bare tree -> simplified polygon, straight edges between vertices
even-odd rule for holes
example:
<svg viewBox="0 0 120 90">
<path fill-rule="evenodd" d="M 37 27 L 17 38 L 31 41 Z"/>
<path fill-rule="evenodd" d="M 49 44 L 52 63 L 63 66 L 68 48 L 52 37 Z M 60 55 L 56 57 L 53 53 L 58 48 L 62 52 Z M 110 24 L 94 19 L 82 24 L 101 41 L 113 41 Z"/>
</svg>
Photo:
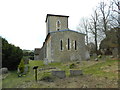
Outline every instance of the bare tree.
<svg viewBox="0 0 120 90">
<path fill-rule="evenodd" d="M 85 33 L 86 35 L 86 43 L 88 46 L 88 31 L 89 27 L 88 29 L 89 24 L 88 19 L 84 17 L 79 21 L 81 21 L 77 28 L 81 33 Z"/>
<path fill-rule="evenodd" d="M 93 15 L 91 15 L 91 17 L 89 25 L 90 32 L 94 35 L 95 46 L 95 50 L 97 54 L 98 46 L 98 39 L 97 41 L 98 36 L 98 32 L 99 28 L 98 30 L 99 22 L 99 15 L 97 11 L 98 10 L 94 10 Z"/>
<path fill-rule="evenodd" d="M 116 25 L 113 27 L 117 27 L 118 30 L 117 31 L 118 46 L 118 54 L 120 59 L 120 1 L 118 0 L 112 0 L 113 5 L 112 9 L 113 13 L 117 13 L 118 17 L 114 17 L 113 19 L 115 19 L 113 20 L 117 22 L 117 26 Z"/>
<path fill-rule="evenodd" d="M 101 30 L 105 33 L 103 34 L 108 35 L 106 33 L 110 28 L 110 23 L 111 19 L 110 21 L 111 9 L 111 2 L 109 6 L 108 4 L 104 2 L 100 2 L 100 4 L 99 4 L 98 8 L 100 11 L 100 18 Z"/>
</svg>

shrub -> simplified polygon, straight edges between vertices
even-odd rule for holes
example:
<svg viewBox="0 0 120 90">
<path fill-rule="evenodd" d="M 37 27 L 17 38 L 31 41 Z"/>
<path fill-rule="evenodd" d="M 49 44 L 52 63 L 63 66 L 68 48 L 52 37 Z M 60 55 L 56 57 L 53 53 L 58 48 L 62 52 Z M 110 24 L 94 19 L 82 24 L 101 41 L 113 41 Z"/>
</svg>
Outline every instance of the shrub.
<svg viewBox="0 0 120 90">
<path fill-rule="evenodd" d="M 69 67 L 70 69 L 75 68 L 76 65 L 73 63 L 72 64 L 71 63 Z"/>
<path fill-rule="evenodd" d="M 51 73 L 47 72 L 44 72 L 40 80 L 49 82 L 53 82 L 53 76 L 52 78 Z"/>
<path fill-rule="evenodd" d="M 20 50 L 20 48 L 8 43 L 9 42 L 5 39 L 1 37 L 0 38 L 2 38 L 2 67 L 7 67 L 9 71 L 10 70 L 17 70 L 18 64 L 19 64 L 21 59 L 22 59 L 23 53 L 21 48 Z"/>
<path fill-rule="evenodd" d="M 19 72 L 17 73 L 23 73 L 24 71 L 25 66 L 24 65 L 24 61 L 23 58 L 18 66 Z"/>
</svg>

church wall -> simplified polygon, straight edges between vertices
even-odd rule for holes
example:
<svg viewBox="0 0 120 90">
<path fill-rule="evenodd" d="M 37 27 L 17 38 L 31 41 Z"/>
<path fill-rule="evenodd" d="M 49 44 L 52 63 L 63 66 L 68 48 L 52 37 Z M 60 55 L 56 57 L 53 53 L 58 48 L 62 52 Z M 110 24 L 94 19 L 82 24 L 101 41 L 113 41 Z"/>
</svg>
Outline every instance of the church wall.
<svg viewBox="0 0 120 90">
<path fill-rule="evenodd" d="M 46 42 L 41 49 L 40 52 L 39 56 L 39 60 L 44 60 L 45 57 L 46 59 Z"/>
<path fill-rule="evenodd" d="M 43 60 L 44 56 L 43 47 L 40 49 L 39 60 Z"/>
<path fill-rule="evenodd" d="M 51 35 L 46 42 L 46 47 L 47 45 L 46 52 L 46 57 L 50 63 L 52 59 L 51 58 Z"/>
<path fill-rule="evenodd" d="M 51 36 L 51 56 L 53 60 L 54 58 L 54 61 L 59 61 L 57 62 L 62 61 L 62 62 L 66 61 L 79 60 L 79 61 L 82 60 L 86 59 L 85 58 L 85 41 L 84 43 L 85 39 L 85 35 L 74 32 L 68 31 L 63 31 L 65 32 L 60 32 L 52 33 Z M 68 37 L 70 41 L 70 50 L 68 50 Z M 63 48 L 62 49 L 64 50 L 61 50 L 61 46 L 60 41 L 61 40 L 63 41 L 63 45 L 62 43 Z M 77 43 L 77 50 L 75 50 L 75 45 L 74 45 L 75 43 L 75 39 Z"/>
<path fill-rule="evenodd" d="M 47 30 L 48 32 L 55 31 L 56 31 L 56 23 L 59 19 L 61 23 L 61 29 L 60 30 L 68 29 L 68 18 L 67 17 L 63 17 L 53 16 L 49 16 L 47 23 L 46 23 L 48 27 L 47 26 Z"/>
<path fill-rule="evenodd" d="M 40 59 L 39 55 L 34 55 L 34 60 L 39 60 Z"/>
</svg>

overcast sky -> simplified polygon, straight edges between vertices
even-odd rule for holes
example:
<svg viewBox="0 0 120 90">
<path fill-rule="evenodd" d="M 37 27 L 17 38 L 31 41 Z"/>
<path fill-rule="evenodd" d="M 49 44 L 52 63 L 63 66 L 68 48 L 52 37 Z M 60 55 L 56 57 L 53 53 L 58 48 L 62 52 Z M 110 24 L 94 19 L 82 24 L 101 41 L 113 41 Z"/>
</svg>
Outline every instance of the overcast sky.
<svg viewBox="0 0 120 90">
<path fill-rule="evenodd" d="M 7 39 L 8 42 L 15 45 L 15 46 L 19 46 L 21 49 L 25 49 L 34 50 L 34 48 L 39 48 L 42 46 L 46 36 L 46 26 L 45 21 L 47 13 L 48 14 L 52 14 L 65 15 L 70 16 L 68 20 L 69 20 L 69 28 L 73 30 L 76 30 L 77 25 L 79 24 L 81 16 L 82 17 L 86 17 L 90 15 L 91 15 L 92 11 L 93 8 L 96 7 L 96 6 L 100 0 L 0 0 L 0 36 Z"/>
</svg>

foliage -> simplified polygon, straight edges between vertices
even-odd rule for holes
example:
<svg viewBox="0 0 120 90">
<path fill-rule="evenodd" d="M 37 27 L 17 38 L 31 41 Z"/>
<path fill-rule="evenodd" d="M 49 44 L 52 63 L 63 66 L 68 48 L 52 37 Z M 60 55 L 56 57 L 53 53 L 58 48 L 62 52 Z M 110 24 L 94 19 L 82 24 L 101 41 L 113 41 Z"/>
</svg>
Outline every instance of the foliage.
<svg viewBox="0 0 120 90">
<path fill-rule="evenodd" d="M 118 47 L 117 36 L 117 28 L 112 28 L 112 29 L 106 32 L 106 37 L 101 41 L 100 45 L 100 49 L 105 49 L 109 48 Z M 111 39 L 111 37 L 112 37 L 112 38 Z"/>
<path fill-rule="evenodd" d="M 73 63 L 72 64 L 71 63 L 69 67 L 70 69 L 75 68 L 76 65 Z"/>
<path fill-rule="evenodd" d="M 52 62 L 54 63 L 49 63 L 49 66 L 60 66 L 62 64 L 59 62 Z"/>
<path fill-rule="evenodd" d="M 23 56 L 28 58 L 32 60 L 34 60 L 34 52 L 29 50 L 23 50 Z"/>
<path fill-rule="evenodd" d="M 29 64 L 31 67 L 36 66 L 43 67 L 44 65 L 43 61 L 41 60 L 34 60 L 36 61 L 32 60 L 29 60 Z"/>
<path fill-rule="evenodd" d="M 10 70 L 16 70 L 19 63 L 23 55 L 23 53 L 21 49 L 20 48 L 8 43 L 8 41 L 6 39 L 2 38 L 2 67 L 6 67 Z"/>
<path fill-rule="evenodd" d="M 42 75 L 40 80 L 47 81 L 51 81 L 52 80 L 53 82 L 53 77 L 52 77 L 50 72 L 44 72 Z"/>
<path fill-rule="evenodd" d="M 20 73 L 23 73 L 24 72 L 25 64 L 24 66 L 24 61 L 23 58 L 18 66 L 19 71 L 20 69 Z"/>
</svg>

